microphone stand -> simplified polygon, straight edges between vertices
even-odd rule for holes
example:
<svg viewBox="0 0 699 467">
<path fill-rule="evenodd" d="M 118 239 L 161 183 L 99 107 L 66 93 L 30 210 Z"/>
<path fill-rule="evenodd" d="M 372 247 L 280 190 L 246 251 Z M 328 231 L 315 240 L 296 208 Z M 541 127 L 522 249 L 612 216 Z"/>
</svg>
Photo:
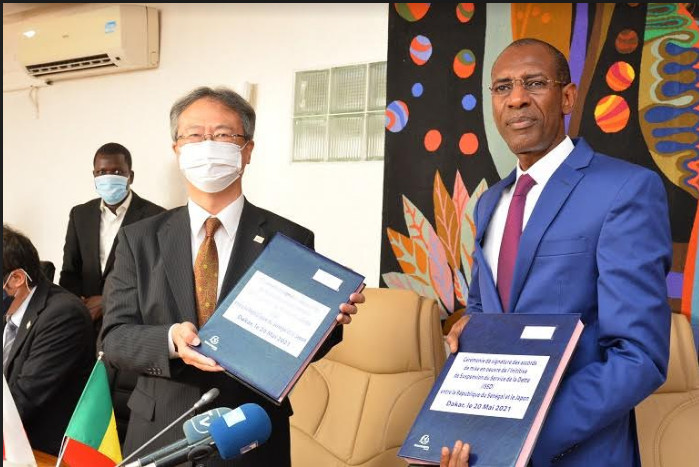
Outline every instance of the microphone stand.
<svg viewBox="0 0 699 467">
<path fill-rule="evenodd" d="M 207 392 L 189 409 L 168 425 L 149 440 L 140 447 L 125 458 L 118 464 L 114 467 L 121 467 L 129 460 L 144 449 L 183 419 L 194 411 L 209 403 L 219 395 L 219 391 L 216 387 Z"/>
<path fill-rule="evenodd" d="M 188 456 L 188 460 L 195 463 L 195 467 L 206 467 L 204 461 L 210 457 L 214 452 L 214 448 L 211 446 L 203 446 L 193 449 Z"/>
</svg>

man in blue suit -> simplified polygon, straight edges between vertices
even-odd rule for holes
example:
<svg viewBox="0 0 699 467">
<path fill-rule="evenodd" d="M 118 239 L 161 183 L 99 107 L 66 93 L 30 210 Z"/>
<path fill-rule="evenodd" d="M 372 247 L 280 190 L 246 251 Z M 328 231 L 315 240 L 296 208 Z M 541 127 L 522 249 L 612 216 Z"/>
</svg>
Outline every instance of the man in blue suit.
<svg viewBox="0 0 699 467">
<path fill-rule="evenodd" d="M 532 466 L 640 466 L 633 408 L 665 381 L 669 354 L 670 317 L 665 280 L 671 264 L 671 240 L 666 195 L 660 177 L 650 170 L 595 152 L 583 138 L 572 140 L 565 134 L 564 116 L 572 112 L 577 94 L 565 57 L 548 43 L 533 39 L 521 39 L 508 46 L 495 61 L 491 74 L 492 107 L 498 130 L 518 159 L 517 169 L 482 195 L 475 212 L 477 235 L 467 313 L 580 313 L 585 329 L 545 421 L 531 459 Z M 529 192 L 523 195 L 519 243 L 508 263 L 506 247 L 510 242 L 510 205 L 514 204 L 515 186 L 528 177 L 533 178 Z M 447 339 L 453 353 L 466 320 L 462 319 L 454 325 Z M 463 465 L 465 456 L 451 455 L 445 447 L 442 465 Z M 461 443 L 453 452 L 460 455 Z"/>
</svg>

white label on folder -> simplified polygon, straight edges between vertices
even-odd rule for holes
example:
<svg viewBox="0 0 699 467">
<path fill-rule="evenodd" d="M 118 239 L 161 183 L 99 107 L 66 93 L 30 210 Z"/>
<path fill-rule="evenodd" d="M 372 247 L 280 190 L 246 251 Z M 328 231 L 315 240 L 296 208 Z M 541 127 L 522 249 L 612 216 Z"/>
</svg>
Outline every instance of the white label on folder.
<svg viewBox="0 0 699 467">
<path fill-rule="evenodd" d="M 336 277 L 329 273 L 320 269 L 318 269 L 313 277 L 314 280 L 336 291 L 338 291 L 343 282 L 340 278 Z"/>
<path fill-rule="evenodd" d="M 327 314 L 330 308 L 291 288 L 260 271 L 256 271 L 230 306 L 222 315 L 244 329 L 297 358 Z"/>
<path fill-rule="evenodd" d="M 525 326 L 521 335 L 519 339 L 545 340 L 551 340 L 553 336 L 556 326 Z"/>
<path fill-rule="evenodd" d="M 540 356 L 459 352 L 455 357 L 452 365 L 429 410 L 505 418 L 522 419 L 525 414 L 546 366 L 550 356 Z"/>
</svg>

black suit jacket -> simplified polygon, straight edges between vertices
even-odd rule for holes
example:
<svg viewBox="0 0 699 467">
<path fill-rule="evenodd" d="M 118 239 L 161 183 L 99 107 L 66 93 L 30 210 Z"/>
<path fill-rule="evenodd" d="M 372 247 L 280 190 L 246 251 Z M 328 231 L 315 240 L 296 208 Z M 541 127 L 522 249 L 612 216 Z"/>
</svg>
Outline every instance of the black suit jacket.
<svg viewBox="0 0 699 467">
<path fill-rule="evenodd" d="M 67 426 L 94 364 L 95 358 L 94 350 L 95 340 L 91 319 L 88 310 L 78 297 L 43 279 L 37 282 L 37 288 L 29 303 L 20 325 L 9 359 L 6 378 L 32 448 L 57 455 Z"/>
<path fill-rule="evenodd" d="M 98 198 L 72 208 L 65 240 L 63 264 L 59 284 L 79 296 L 89 297 L 102 294 L 106 277 L 112 271 L 118 235 L 114 241 L 105 265 L 105 270 L 101 271 L 99 252 L 101 211 L 99 207 L 102 199 Z M 123 371 L 117 371 L 109 365 L 107 365 L 118 432 L 122 443 L 125 436 L 129 415 L 127 402 L 136 383 L 137 375 Z M 165 211 L 162 207 L 140 197 L 134 191 L 131 202 L 122 222 L 122 227 Z M 102 317 L 94 322 L 95 335 L 99 334 L 102 324 Z"/>
<path fill-rule="evenodd" d="M 251 401 L 263 407 L 270 417 L 274 429 L 268 442 L 243 456 L 235 465 L 266 466 L 290 465 L 289 428 L 288 418 L 292 412 L 287 398 L 279 408 L 223 373 L 206 373 L 184 364 L 180 359 L 170 359 L 168 349 L 168 331 L 172 324 L 185 321 L 197 323 L 193 276 L 190 223 L 187 207 L 180 207 L 120 230 L 114 270 L 107 279 L 105 290 L 105 314 L 102 336 L 107 359 L 118 368 L 132 370 L 140 373 L 137 385 L 129 401 L 131 416 L 124 448 L 126 454 L 132 452 L 181 414 L 188 410 L 203 393 L 213 387 L 219 388 L 221 394 L 210 408 L 220 406 L 234 408 Z M 277 215 L 254 206 L 246 200 L 219 299 L 226 296 L 259 254 L 275 232 L 280 232 L 312 248 L 314 237 L 311 231 Z M 182 437 L 181 430 L 172 429 L 152 447 L 165 445 Z M 341 340 L 342 327 L 338 326 L 318 357 Z M 263 244 L 253 241 L 257 235 L 265 240 Z"/>
<path fill-rule="evenodd" d="M 75 207 L 71 209 L 64 247 L 63 263 L 59 281 L 61 286 L 79 296 L 89 297 L 102 294 L 105 278 L 113 268 L 114 258 L 118 237 L 115 239 L 103 272 L 101 268 L 99 254 L 101 207 L 100 206 L 101 199 L 97 198 Z M 164 212 L 164 208 L 140 197 L 133 190 L 133 198 L 123 220 L 122 227 L 137 221 Z"/>
</svg>

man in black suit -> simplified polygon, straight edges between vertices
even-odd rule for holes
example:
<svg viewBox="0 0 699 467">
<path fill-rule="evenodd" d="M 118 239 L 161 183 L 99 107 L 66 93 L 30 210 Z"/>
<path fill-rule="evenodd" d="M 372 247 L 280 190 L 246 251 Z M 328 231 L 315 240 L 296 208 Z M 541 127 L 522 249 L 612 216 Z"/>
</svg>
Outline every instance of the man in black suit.
<svg viewBox="0 0 699 467">
<path fill-rule="evenodd" d="M 263 466 L 285 467 L 290 465 L 289 417 L 292 412 L 287 398 L 279 408 L 226 375 L 216 363 L 189 348 L 188 344 L 198 344 L 197 325 L 202 302 L 195 297 L 195 269 L 203 244 L 214 239 L 218 258 L 215 297 L 225 298 L 275 233 L 280 232 L 312 248 L 314 237 L 310 230 L 254 205 L 243 197 L 241 176 L 251 157 L 255 120 L 254 109 L 241 97 L 229 89 L 201 87 L 174 103 L 170 114 L 173 148 L 184 176 L 189 197 L 188 205 L 125 228 L 120 232 L 114 271 L 107 279 L 105 291 L 105 317 L 102 337 L 107 358 L 116 366 L 141 373 L 129 403 L 132 410 L 124 450 L 128 455 L 193 405 L 205 391 L 213 387 L 221 389 L 216 405 L 234 408 L 251 401 L 263 407 L 272 420 L 272 434 L 267 443 L 249 452 L 235 462 L 210 461 L 209 465 Z M 348 324 L 357 310 L 354 304 L 365 301 L 363 294 L 351 294 L 350 303 L 342 304 L 337 319 L 340 324 Z M 318 359 L 341 339 L 342 326 L 338 326 L 319 353 Z M 170 431 L 152 446 L 169 444 L 182 436 L 176 429 Z M 212 218 L 218 219 L 213 233 L 206 236 Z"/>
<path fill-rule="evenodd" d="M 84 304 L 74 295 L 47 280 L 41 272 L 38 253 L 28 238 L 4 224 L 2 269 L 3 287 L 8 299 L 6 303 L 3 338 L 3 370 L 32 448 L 54 455 L 58 453 L 64 433 L 94 364 L 95 358 L 94 350 L 95 340 L 90 316 Z"/>
<path fill-rule="evenodd" d="M 64 247 L 63 265 L 61 270 L 59 284 L 84 299 L 94 321 L 102 321 L 102 295 L 105 278 L 113 267 L 116 232 L 121 227 L 162 212 L 166 209 L 140 197 L 130 189 L 134 179 L 131 155 L 127 148 L 117 143 L 107 143 L 97 150 L 93 159 L 93 173 L 96 189 L 100 197 L 76 206 L 71 209 Z"/>
<path fill-rule="evenodd" d="M 93 173 L 96 189 L 100 197 L 72 208 L 65 240 L 63 264 L 59 284 L 83 299 L 94 321 L 95 333 L 98 336 L 102 323 L 102 295 L 105 279 L 113 267 L 117 232 L 120 227 L 160 213 L 166 209 L 138 196 L 130 187 L 134 179 L 131 153 L 119 143 L 106 143 L 97 150 L 93 159 Z M 120 438 L 123 442 L 129 415 L 127 401 L 136 382 L 136 375 L 125 372 L 116 372 L 110 367 L 110 382 L 116 419 Z"/>
</svg>

